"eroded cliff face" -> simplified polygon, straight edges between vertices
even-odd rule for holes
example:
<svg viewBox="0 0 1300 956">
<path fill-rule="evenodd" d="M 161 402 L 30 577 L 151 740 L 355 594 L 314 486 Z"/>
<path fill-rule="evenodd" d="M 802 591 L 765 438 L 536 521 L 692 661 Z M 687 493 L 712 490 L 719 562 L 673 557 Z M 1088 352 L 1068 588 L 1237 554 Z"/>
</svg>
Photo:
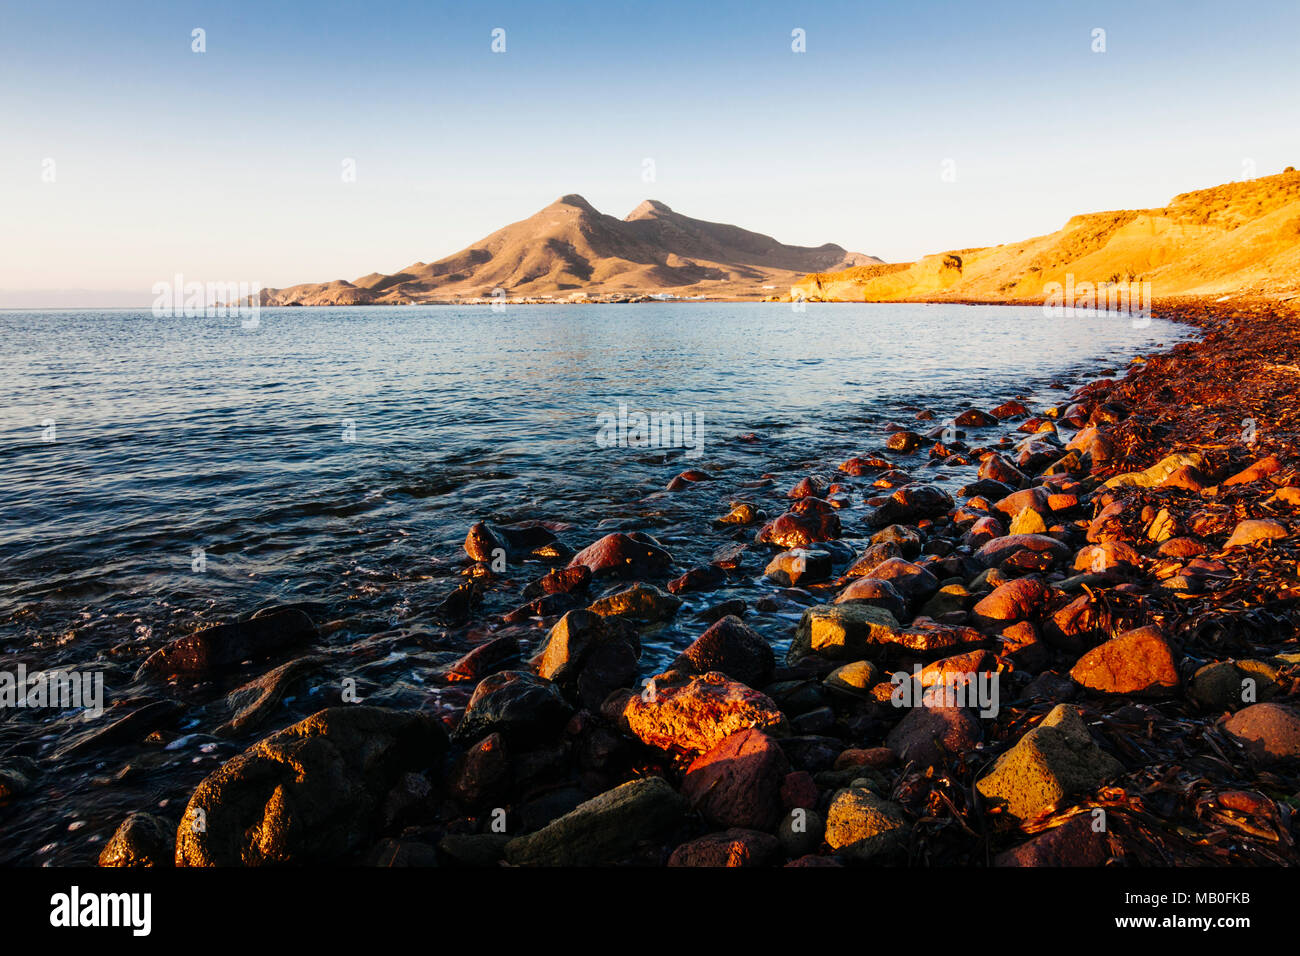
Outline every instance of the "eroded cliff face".
<svg viewBox="0 0 1300 956">
<path fill-rule="evenodd" d="M 790 296 L 815 301 L 886 301 L 906 299 L 1043 300 L 1053 283 L 1074 286 L 1089 282 L 1094 286 L 1150 282 L 1152 296 L 1247 294 L 1282 296 L 1300 294 L 1300 174 L 1291 169 L 1281 174 L 1182 194 L 1164 208 L 1102 212 L 1073 216 L 1060 231 L 1018 243 L 948 252 L 907 263 L 811 274 L 792 285 Z"/>
</svg>

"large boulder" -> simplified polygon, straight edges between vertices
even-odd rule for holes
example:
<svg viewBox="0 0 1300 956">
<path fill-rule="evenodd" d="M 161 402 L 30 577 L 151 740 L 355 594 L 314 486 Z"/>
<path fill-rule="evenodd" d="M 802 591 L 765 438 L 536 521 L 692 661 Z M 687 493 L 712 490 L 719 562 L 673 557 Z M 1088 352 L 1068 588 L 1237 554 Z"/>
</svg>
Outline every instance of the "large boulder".
<svg viewBox="0 0 1300 956">
<path fill-rule="evenodd" d="M 667 672 L 651 680 L 641 693 L 612 696 L 606 703 L 606 712 L 620 721 L 632 735 L 648 745 L 663 749 L 699 754 L 706 753 L 733 733 L 752 728 L 783 734 L 787 732 L 785 717 L 774 702 L 765 695 L 720 673 L 714 672 L 690 676 L 681 672 Z"/>
<path fill-rule="evenodd" d="M 633 854 L 640 844 L 662 839 L 680 823 L 687 809 L 687 801 L 660 777 L 643 777 L 626 783 L 585 802 L 536 832 L 514 838 L 505 845 L 505 857 L 509 863 L 519 866 L 590 866 L 616 863 Z"/>
<path fill-rule="evenodd" d="M 176 865 L 215 866 L 328 863 L 341 861 L 374 839 L 382 800 L 404 773 L 427 771 L 438 763 L 447 746 L 447 737 L 437 717 L 423 712 L 403 712 L 359 704 L 325 709 L 257 743 L 205 779 L 192 794 L 176 833 Z"/>
<path fill-rule="evenodd" d="M 1056 808 L 1069 796 L 1090 792 L 1123 772 L 1123 766 L 1094 743 L 1078 710 L 1062 703 L 1054 708 L 1036 727 L 1025 733 L 1014 746 L 999 757 L 987 774 L 976 781 L 976 788 L 990 804 L 1023 821 Z"/>
<path fill-rule="evenodd" d="M 1157 625 L 1149 625 L 1125 632 L 1085 653 L 1070 672 L 1073 679 L 1087 689 L 1101 694 L 1134 695 L 1153 697 L 1168 696 L 1177 691 L 1180 681 L 1173 651 Z"/>
<path fill-rule="evenodd" d="M 761 686 L 769 682 L 775 669 L 775 655 L 768 641 L 734 615 L 726 615 L 715 622 L 682 652 L 673 667 L 687 669 L 699 673 L 720 672 L 748 686 Z"/>
<path fill-rule="evenodd" d="M 777 824 L 782 812 L 781 787 L 790 767 L 784 751 L 761 730 L 747 729 L 731 735 L 692 762 L 683 780 L 682 793 L 707 821 L 720 826 L 770 830 Z"/>
</svg>

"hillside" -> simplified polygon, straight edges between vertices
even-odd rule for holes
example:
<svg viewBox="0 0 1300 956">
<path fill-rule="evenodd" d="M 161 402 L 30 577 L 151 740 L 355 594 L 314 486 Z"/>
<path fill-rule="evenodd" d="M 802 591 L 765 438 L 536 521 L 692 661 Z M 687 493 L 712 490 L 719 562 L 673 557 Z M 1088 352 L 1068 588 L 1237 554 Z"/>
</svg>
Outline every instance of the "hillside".
<svg viewBox="0 0 1300 956">
<path fill-rule="evenodd" d="M 1043 301 L 1048 283 L 1094 283 L 1150 282 L 1153 297 L 1232 294 L 1291 295 L 1300 292 L 1300 174 L 1290 168 L 1280 174 L 1177 195 L 1165 208 L 1103 212 L 1074 216 L 1057 232 L 1013 244 L 959 250 L 928 256 L 912 263 L 858 267 L 810 274 L 792 285 L 790 295 L 816 301 L 960 300 Z"/>
<path fill-rule="evenodd" d="M 574 293 L 702 295 L 757 298 L 785 288 L 810 271 L 831 271 L 880 262 L 830 243 L 816 248 L 787 246 L 768 236 L 727 225 L 697 220 L 677 213 L 661 202 L 647 199 L 623 220 L 598 212 L 582 196 L 565 195 L 527 219 L 502 228 L 462 251 L 431 263 L 417 262 L 393 274 L 372 273 L 349 282 L 342 280 L 263 290 L 263 305 L 341 305 L 440 302 L 491 296 L 497 288 L 510 297 L 568 297 Z"/>
</svg>

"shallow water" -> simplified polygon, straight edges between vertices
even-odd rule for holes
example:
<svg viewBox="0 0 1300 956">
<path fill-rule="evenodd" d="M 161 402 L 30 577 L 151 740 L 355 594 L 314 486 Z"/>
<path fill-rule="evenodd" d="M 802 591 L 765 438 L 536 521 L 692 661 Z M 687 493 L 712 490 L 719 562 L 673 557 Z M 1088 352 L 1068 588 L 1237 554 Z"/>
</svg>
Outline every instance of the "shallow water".
<svg viewBox="0 0 1300 956">
<path fill-rule="evenodd" d="M 607 531 L 643 529 L 659 538 L 683 571 L 733 540 L 752 540 L 754 528 L 724 532 L 707 524 L 742 494 L 776 514 L 787 488 L 812 469 L 829 475 L 847 456 L 881 449 L 887 421 L 909 423 L 923 406 L 948 417 L 970 402 L 984 409 L 1018 395 L 1040 404 L 1062 400 L 1052 381 L 1071 383 L 1188 334 L 1158 319 L 1140 327 L 1122 316 L 1046 319 L 1039 309 L 935 305 L 697 304 L 620 306 L 414 307 L 264 310 L 256 330 L 230 318 L 154 318 L 148 311 L 0 312 L 7 359 L 0 373 L 0 669 L 55 667 L 104 672 L 107 704 L 175 696 L 188 710 L 153 746 L 123 745 L 55 761 L 52 752 L 89 725 L 77 715 L 54 711 L 0 711 L 0 759 L 19 754 L 41 760 L 40 795 L 0 807 L 0 863 L 89 862 L 125 811 L 153 807 L 176 816 L 197 779 L 267 730 L 231 741 L 208 738 L 211 701 L 251 675 L 200 690 L 132 680 L 143 652 L 195 626 L 271 604 L 302 603 L 329 629 L 322 645 L 335 655 L 328 674 L 355 676 L 370 702 L 436 707 L 424 680 L 435 665 L 482 635 L 486 618 L 521 604 L 520 590 L 546 566 L 517 566 L 493 586 L 474 626 L 448 629 L 432 611 L 460 579 L 465 531 L 475 520 L 562 522 L 562 539 L 578 549 Z M 622 403 L 632 411 L 684 412 L 701 418 L 703 450 L 602 448 L 597 417 Z M 702 629 L 693 612 L 731 596 L 753 597 L 762 584 L 752 580 L 688 599 L 676 622 L 645 634 L 644 674 L 668 661 Z M 798 609 L 749 621 L 778 645 L 787 640 Z M 665 484 L 684 468 L 701 468 L 721 479 L 667 494 Z M 899 462 L 927 480 L 949 481 L 921 454 Z M 320 698 L 287 702 L 284 721 L 317 708 Z M 862 532 L 851 511 L 842 515 L 850 542 Z M 949 483 L 970 480 L 964 468 Z"/>
</svg>

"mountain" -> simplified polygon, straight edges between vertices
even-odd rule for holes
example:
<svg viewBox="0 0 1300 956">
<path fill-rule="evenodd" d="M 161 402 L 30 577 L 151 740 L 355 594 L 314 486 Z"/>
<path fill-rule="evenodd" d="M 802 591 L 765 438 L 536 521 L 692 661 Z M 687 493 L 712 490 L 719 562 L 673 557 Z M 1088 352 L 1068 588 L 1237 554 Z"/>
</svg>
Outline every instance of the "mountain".
<svg viewBox="0 0 1300 956">
<path fill-rule="evenodd" d="M 1043 301 L 1048 283 L 1069 284 L 1149 282 L 1152 297 L 1235 294 L 1288 295 L 1300 293 L 1300 174 L 1290 167 L 1283 173 L 1181 194 L 1163 208 L 1103 212 L 1074 216 L 1058 232 L 1017 243 L 947 252 L 906 263 L 860 267 L 810 274 L 792 285 L 790 295 L 811 300 L 842 301 L 936 300 Z"/>
<path fill-rule="evenodd" d="M 848 252 L 834 243 L 812 248 L 785 245 L 768 236 L 733 226 L 697 220 L 675 212 L 662 202 L 647 199 L 623 220 L 598 212 L 583 197 L 573 194 L 564 196 L 528 218 L 500 229 L 464 250 L 431 263 L 418 262 L 393 274 L 372 273 L 350 282 L 341 280 L 262 291 L 263 305 L 343 305 L 446 301 L 491 296 L 496 288 L 509 295 L 567 297 L 574 293 L 702 295 L 757 298 L 785 289 L 803 274 L 881 263 L 874 257 Z"/>
</svg>

